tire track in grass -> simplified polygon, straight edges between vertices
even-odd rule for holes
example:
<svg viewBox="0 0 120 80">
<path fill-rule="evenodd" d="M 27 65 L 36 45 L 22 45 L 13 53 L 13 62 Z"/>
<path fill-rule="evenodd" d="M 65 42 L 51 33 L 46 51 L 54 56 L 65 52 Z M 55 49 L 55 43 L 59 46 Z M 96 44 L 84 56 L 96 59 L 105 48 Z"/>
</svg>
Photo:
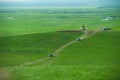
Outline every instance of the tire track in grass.
<svg viewBox="0 0 120 80">
<path fill-rule="evenodd" d="M 12 68 L 10 71 L 14 70 L 14 68 L 16 68 L 26 66 L 32 65 L 36 63 L 42 63 L 42 66 L 44 66 L 52 64 L 54 62 L 55 58 L 56 57 L 57 57 L 62 50 L 71 45 L 79 41 L 75 40 L 74 40 L 72 41 L 67 43 L 61 46 L 61 47 L 54 51 L 53 55 L 55 55 L 55 57 L 45 57 L 40 59 L 28 62 L 24 63 L 20 65 L 17 65 L 13 67 Z M 96 34 L 98 31 L 82 31 L 85 33 L 79 38 L 83 40 L 84 39 L 92 36 Z M 43 64 L 43 62 L 44 62 L 44 63 Z"/>
<path fill-rule="evenodd" d="M 45 66 L 48 65 L 52 64 L 55 58 L 56 57 L 57 57 L 62 50 L 71 45 L 79 41 L 75 40 L 74 40 L 72 41 L 67 43 L 61 46 L 61 47 L 54 51 L 53 55 L 55 55 L 55 57 L 50 58 L 52 57 L 46 57 L 33 61 L 25 63 L 20 65 L 20 67 L 30 65 L 37 63 L 41 63 L 45 61 L 45 63 L 41 64 Z M 83 40 L 84 39 L 92 36 L 96 34 L 98 31 L 82 31 L 85 33 L 79 38 Z"/>
<path fill-rule="evenodd" d="M 37 63 L 42 63 L 44 61 L 49 59 L 49 57 L 46 57 L 36 60 L 24 63 L 20 65 L 16 65 L 12 67 L 10 67 L 12 68 L 8 71 L 11 72 L 18 68 L 31 65 Z"/>
<path fill-rule="evenodd" d="M 18 65 L 22 67 L 23 66 L 31 65 L 39 62 L 39 63 L 45 60 L 48 60 L 49 58 L 50 57 L 46 57 L 33 61 L 21 64 L 22 65 Z"/>
<path fill-rule="evenodd" d="M 74 40 L 70 42 L 66 44 L 65 44 L 56 50 L 53 54 L 56 56 L 58 56 L 59 53 L 65 48 L 72 44 L 76 43 L 77 41 L 78 40 Z"/>
<path fill-rule="evenodd" d="M 13 66 L 9 71 L 10 72 L 20 67 L 22 67 L 32 65 L 36 63 L 41 63 L 43 64 L 41 65 L 44 66 L 49 65 L 53 63 L 53 61 L 54 57 L 50 58 L 52 57 L 43 57 L 45 58 L 40 58 L 40 59 L 28 62 L 26 62 L 20 65 Z M 60 52 L 65 48 L 74 43 L 78 41 L 75 40 L 70 42 L 66 44 L 65 44 L 61 47 L 54 51 L 56 52 L 52 53 L 54 54 L 56 58 Z M 41 62 L 44 62 L 45 60 L 45 63 L 44 63 Z"/>
<path fill-rule="evenodd" d="M 70 42 L 66 44 L 65 44 L 56 50 L 55 51 L 53 54 L 56 56 L 51 58 L 53 59 L 46 61 L 46 63 L 42 64 L 46 66 L 47 65 L 48 65 L 52 64 L 55 58 L 56 57 L 57 57 L 60 52 L 64 49 L 72 44 L 76 43 L 77 41 L 78 40 L 74 40 Z"/>
<path fill-rule="evenodd" d="M 45 65 L 51 61 L 51 59 L 55 58 L 53 57 L 54 58 L 49 57 L 45 57 L 34 61 L 27 62 L 20 65 L 18 66 L 21 67 L 31 65 L 37 63 L 42 63 L 43 61 L 47 61 L 42 65 Z M 60 52 L 65 48 L 74 43 L 78 41 L 75 40 L 70 42 L 66 44 L 65 44 L 61 47 L 54 51 L 56 52 L 52 53 L 54 54 L 56 58 Z"/>
<path fill-rule="evenodd" d="M 66 44 L 65 44 L 59 48 L 53 53 L 55 56 L 56 58 L 62 50 L 71 45 L 79 41 L 75 40 L 74 40 L 70 42 Z M 82 31 L 85 33 L 79 38 L 83 40 L 84 39 L 92 36 L 96 34 L 98 31 L 97 30 L 95 31 Z M 49 65 L 53 63 L 55 59 L 53 56 L 52 60 L 47 61 L 45 64 L 42 65 Z"/>
</svg>

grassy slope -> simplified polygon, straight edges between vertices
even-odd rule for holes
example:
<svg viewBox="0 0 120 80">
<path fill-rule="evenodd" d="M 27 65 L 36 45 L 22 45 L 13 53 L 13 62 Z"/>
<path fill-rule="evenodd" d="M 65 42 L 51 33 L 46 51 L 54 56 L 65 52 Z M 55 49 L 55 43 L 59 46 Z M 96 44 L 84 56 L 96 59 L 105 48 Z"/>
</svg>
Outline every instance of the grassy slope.
<svg viewBox="0 0 120 80">
<path fill-rule="evenodd" d="M 8 79 L 15 80 L 119 80 L 120 72 L 119 66 L 111 66 L 95 65 L 89 65 L 79 66 L 81 65 L 76 66 L 72 65 L 73 66 L 67 66 L 61 65 L 63 66 L 40 66 L 24 67 L 18 68 L 13 71 L 10 78 Z"/>
<path fill-rule="evenodd" d="M 68 47 L 60 53 L 59 57 L 56 60 L 54 64 L 57 65 L 76 65 L 80 64 L 78 65 L 87 64 L 94 64 L 111 65 L 115 65 L 113 64 L 119 65 L 120 56 L 119 52 L 120 53 L 119 49 L 120 45 L 120 41 L 119 43 L 120 38 L 119 35 L 120 37 L 120 32 L 100 32 L 98 33 L 94 36 L 90 38 L 88 38 L 84 40 L 74 44 Z"/>
<path fill-rule="evenodd" d="M 84 40 L 80 42 L 74 44 L 63 50 L 59 56 L 53 64 L 49 66 L 38 66 L 22 67 L 15 69 L 11 75 L 10 79 L 11 78 L 13 80 L 34 80 L 59 80 L 57 79 L 62 80 L 119 80 L 120 78 L 120 70 L 119 68 L 120 66 L 118 61 L 120 60 L 119 47 L 120 42 L 119 41 L 120 32 L 99 32 L 94 36 L 90 38 Z M 12 69 L 10 68 L 5 68 L 8 69 Z"/>
<path fill-rule="evenodd" d="M 32 60 L 35 60 L 42 57 L 47 56 L 49 56 L 47 55 L 53 52 L 58 48 L 64 44 L 75 39 L 81 35 L 81 31 L 80 33 L 66 33 L 58 32 L 54 32 L 52 33 L 45 33 L 35 34 L 19 36 L 7 37 L 1 37 L 0 40 L 1 44 L 0 45 L 0 66 L 10 66 L 23 63 L 24 62 Z"/>
<path fill-rule="evenodd" d="M 120 73 L 118 60 L 119 62 L 119 37 L 120 33 L 118 32 L 108 32 L 110 33 L 103 32 L 105 33 L 100 33 L 95 36 L 96 37 L 89 38 L 83 41 L 72 45 L 64 50 L 59 56 L 56 60 L 53 65 L 49 66 L 37 66 L 21 67 L 14 69 L 14 70 L 10 75 L 11 80 L 65 80 L 115 80 L 119 80 L 119 73 Z M 100 9 L 93 9 L 91 13 L 87 13 L 85 12 L 90 10 L 88 9 L 78 9 L 78 11 L 83 10 L 83 13 L 72 13 L 68 16 L 68 13 L 53 14 L 31 13 L 13 13 L 0 13 L 1 18 L 0 19 L 0 36 L 17 35 L 31 33 L 49 32 L 58 30 L 69 29 L 78 29 L 83 24 L 87 25 L 87 28 L 95 29 L 101 27 L 110 27 L 113 29 L 120 30 L 119 25 L 120 27 L 119 20 L 120 22 L 119 15 L 119 9 L 103 8 Z M 62 35 L 58 33 L 47 33 L 43 34 L 38 34 L 25 36 L 7 37 L 3 38 L 2 36 L 0 39 L 0 43 L 1 41 L 0 47 L 1 51 L 0 52 L 0 66 L 2 67 L 7 66 L 11 66 L 22 63 L 27 61 L 34 60 L 41 57 L 46 56 L 53 51 L 63 44 L 76 38 L 79 34 L 75 35 L 77 36 L 72 36 L 75 34 L 66 34 Z M 108 21 L 102 21 L 101 19 L 107 16 L 117 16 L 116 20 Z M 6 17 L 8 17 L 11 16 L 15 17 L 15 20 L 7 20 Z M 61 16 L 69 17 L 70 18 L 57 18 Z M 9 67 L 5 69 L 10 69 L 13 67 Z M 71 9 L 66 11 L 71 11 Z"/>
</svg>

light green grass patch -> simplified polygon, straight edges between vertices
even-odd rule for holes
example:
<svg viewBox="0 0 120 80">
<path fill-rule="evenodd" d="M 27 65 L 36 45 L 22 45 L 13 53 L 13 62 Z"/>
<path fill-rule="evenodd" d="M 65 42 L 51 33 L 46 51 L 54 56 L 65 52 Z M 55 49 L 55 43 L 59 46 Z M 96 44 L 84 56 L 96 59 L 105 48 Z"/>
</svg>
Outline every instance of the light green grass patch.
<svg viewBox="0 0 120 80">
<path fill-rule="evenodd" d="M 11 73 L 11 78 L 9 79 L 16 80 L 119 80 L 119 75 L 120 77 L 119 72 L 120 74 L 119 66 L 111 66 L 95 65 L 86 65 L 82 66 L 78 65 L 75 66 L 73 65 L 69 66 L 41 66 L 25 67 L 17 68 L 12 72 Z"/>
</svg>

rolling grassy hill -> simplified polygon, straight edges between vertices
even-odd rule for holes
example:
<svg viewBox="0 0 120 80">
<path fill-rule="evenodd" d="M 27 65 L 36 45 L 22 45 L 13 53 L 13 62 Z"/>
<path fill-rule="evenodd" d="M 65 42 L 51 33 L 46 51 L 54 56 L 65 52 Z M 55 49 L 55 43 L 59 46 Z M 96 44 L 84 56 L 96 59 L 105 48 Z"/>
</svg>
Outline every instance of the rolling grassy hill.
<svg viewBox="0 0 120 80">
<path fill-rule="evenodd" d="M 120 32 L 115 32 L 109 31 L 111 32 L 99 32 L 95 35 L 82 41 L 76 43 L 71 45 L 62 51 L 54 60 L 53 64 L 52 64 L 48 66 L 38 66 L 40 65 L 34 66 L 26 66 L 15 68 L 11 73 L 10 79 L 15 80 L 24 80 L 22 79 L 29 80 L 40 80 L 38 79 L 47 80 L 86 80 L 118 80 L 120 79 L 119 75 L 120 71 L 119 67 L 120 67 L 119 63 L 120 57 L 119 44 L 120 44 L 119 40 Z M 12 68 L 12 67 L 6 67 L 5 70 L 13 69 Z"/>
<path fill-rule="evenodd" d="M 0 37 L 0 43 L 1 41 L 0 48 L 0 66 L 12 66 L 18 64 L 22 64 L 20 63 L 26 62 L 47 56 L 48 56 L 48 54 L 52 53 L 58 48 L 64 44 L 70 41 L 74 40 L 82 34 L 82 32 L 73 33 L 71 32 L 54 32 L 52 33 L 46 33 L 32 34 L 24 35 L 20 36 Z"/>
<path fill-rule="evenodd" d="M 54 8 L 56 9 L 0 9 L 0 65 L 0 78 L 1 80 L 1 75 L 4 75 L 2 77 L 8 78 L 8 80 L 60 80 L 119 80 L 120 78 L 120 65 L 119 61 L 120 61 L 120 54 L 119 48 L 120 42 L 120 27 L 119 20 L 120 22 L 119 12 L 120 12 L 119 8 L 90 8 L 92 9 L 86 8 L 85 9 L 79 8 L 73 8 L 65 9 L 67 8 L 58 9 Z M 93 30 L 104 27 L 107 27 L 112 29 L 112 31 L 105 32 L 105 31 L 98 32 L 97 34 L 91 37 L 87 38 L 82 41 L 79 41 L 74 44 L 71 45 L 66 48 L 57 56 L 53 58 L 49 58 L 54 62 L 51 64 L 46 66 L 39 63 L 28 66 L 24 65 L 24 66 L 13 67 L 16 65 L 19 65 L 28 62 L 32 61 L 46 57 L 48 57 L 48 54 L 52 53 L 57 49 L 65 44 L 74 40 L 83 34 L 82 32 L 77 33 L 69 32 L 56 32 L 54 31 L 63 30 L 80 29 L 83 24 L 85 24 L 86 28 L 89 29 Z M 111 16 L 115 17 L 115 19 L 106 21 L 104 21 L 101 19 Z"/>
<path fill-rule="evenodd" d="M 120 45 L 120 41 L 118 40 L 120 40 L 119 35 L 120 37 L 120 32 L 113 32 L 115 31 L 111 32 L 112 31 L 108 32 L 100 32 L 93 36 L 84 40 L 74 44 L 68 47 L 60 53 L 59 57 L 56 59 L 54 64 L 63 65 L 74 65 L 91 64 L 96 64 L 100 65 L 98 64 L 107 65 L 115 65 L 113 64 L 119 65 L 120 56 L 119 52 L 120 53 L 119 49 Z"/>
</svg>

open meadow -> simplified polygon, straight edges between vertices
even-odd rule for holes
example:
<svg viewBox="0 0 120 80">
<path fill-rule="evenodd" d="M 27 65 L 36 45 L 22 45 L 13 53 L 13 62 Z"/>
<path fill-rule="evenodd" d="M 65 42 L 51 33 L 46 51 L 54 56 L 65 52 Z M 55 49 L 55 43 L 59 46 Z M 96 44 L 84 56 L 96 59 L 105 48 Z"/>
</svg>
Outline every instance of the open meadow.
<svg viewBox="0 0 120 80">
<path fill-rule="evenodd" d="M 120 8 L 110 8 L 99 7 L 95 8 L 34 8 L 0 8 L 0 80 L 120 80 L 120 49 L 119 51 L 120 43 Z M 81 30 L 83 25 L 84 25 L 86 29 L 85 31 Z M 112 30 L 100 30 L 104 28 L 109 28 Z M 54 55 L 51 58 L 50 54 Z"/>
<path fill-rule="evenodd" d="M 9 8 L 5 9 L 4 8 L 0 9 L 0 24 L 1 28 L 0 35 L 3 36 L 15 35 L 30 34 L 37 33 L 52 32 L 62 30 L 80 29 L 83 24 L 89 29 L 96 29 L 104 27 L 109 27 L 113 29 L 111 30 L 120 30 L 119 25 L 120 27 L 119 21 L 120 23 L 120 17 L 119 12 L 120 14 L 120 9 L 118 8 L 38 8 L 36 9 L 32 8 L 28 9 L 24 8 Z M 107 17 L 111 17 L 114 19 L 108 21 L 104 20 L 103 19 Z"/>
</svg>

